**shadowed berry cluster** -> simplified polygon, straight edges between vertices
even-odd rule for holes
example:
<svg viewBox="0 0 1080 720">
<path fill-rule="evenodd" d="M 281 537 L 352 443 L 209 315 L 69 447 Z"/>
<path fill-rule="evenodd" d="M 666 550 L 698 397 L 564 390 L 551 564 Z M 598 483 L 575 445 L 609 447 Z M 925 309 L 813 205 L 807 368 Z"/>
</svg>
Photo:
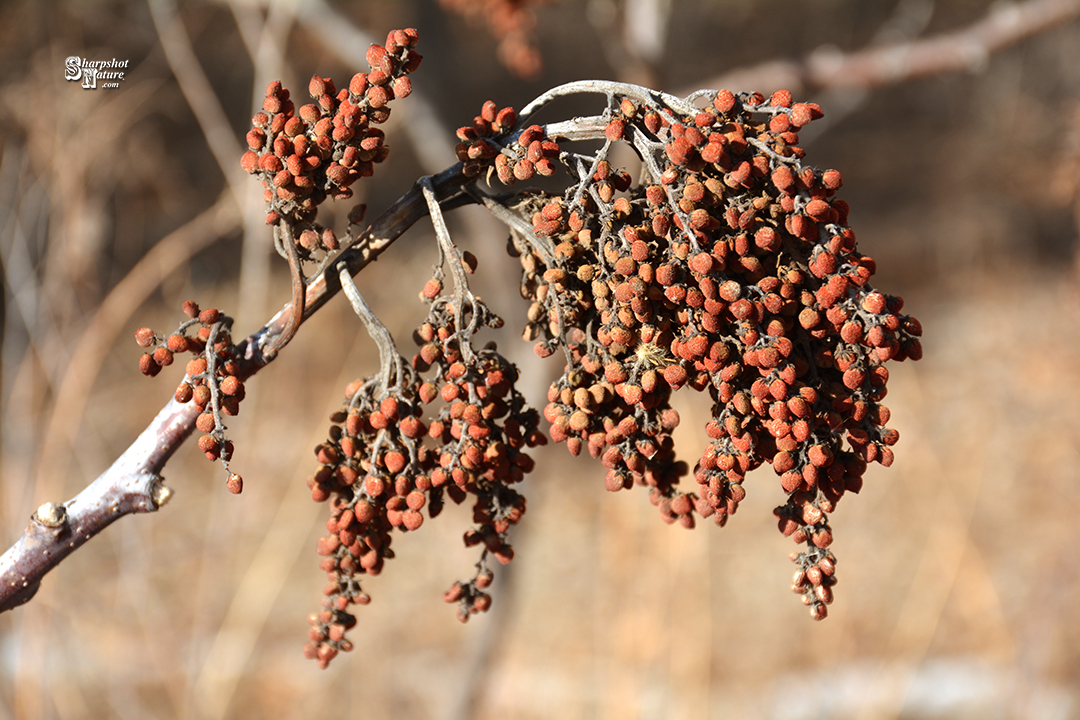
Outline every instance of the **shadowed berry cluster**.
<svg viewBox="0 0 1080 720">
<path fill-rule="evenodd" d="M 340 651 L 353 647 L 343 633 L 357 621 L 347 610 L 351 604 L 367 604 L 371 599 L 361 588 L 358 575 L 377 575 L 392 556 L 392 533 L 418 530 L 424 523 L 424 510 L 431 519 L 438 516 L 447 498 L 458 505 L 472 497 L 474 526 L 464 534 L 464 544 L 483 548 L 472 579 L 455 582 L 443 599 L 457 604 L 460 620 L 490 607 L 491 598 L 483 591 L 494 577 L 487 565 L 489 554 L 505 565 L 514 557 L 507 533 L 525 512 L 525 499 L 514 488 L 535 465 L 524 449 L 547 441 L 537 429 L 539 418 L 515 389 L 518 370 L 491 347 L 462 353 L 453 332 L 428 320 L 416 334 L 424 347 L 411 366 L 398 362 L 402 381 L 385 388 L 378 377 L 355 381 L 346 389 L 346 406 L 333 415 L 329 438 L 315 450 L 321 467 L 309 481 L 313 500 L 330 502 L 331 516 L 327 524 L 328 535 L 319 541 L 318 550 L 328 575 L 323 612 L 311 616 L 310 640 L 304 653 L 324 666 Z"/>
</svg>

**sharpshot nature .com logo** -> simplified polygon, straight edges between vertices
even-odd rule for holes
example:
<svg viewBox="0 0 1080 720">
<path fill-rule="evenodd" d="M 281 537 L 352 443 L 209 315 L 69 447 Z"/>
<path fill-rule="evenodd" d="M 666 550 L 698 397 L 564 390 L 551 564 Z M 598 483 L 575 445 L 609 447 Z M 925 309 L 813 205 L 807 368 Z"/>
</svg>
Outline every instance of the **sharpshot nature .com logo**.
<svg viewBox="0 0 1080 720">
<path fill-rule="evenodd" d="M 77 56 L 71 56 L 65 60 L 65 80 L 72 81 L 82 80 L 82 88 L 87 89 L 97 89 L 99 81 L 104 88 L 117 88 L 124 79 L 125 72 L 129 64 L 130 60 L 90 60 Z"/>
</svg>

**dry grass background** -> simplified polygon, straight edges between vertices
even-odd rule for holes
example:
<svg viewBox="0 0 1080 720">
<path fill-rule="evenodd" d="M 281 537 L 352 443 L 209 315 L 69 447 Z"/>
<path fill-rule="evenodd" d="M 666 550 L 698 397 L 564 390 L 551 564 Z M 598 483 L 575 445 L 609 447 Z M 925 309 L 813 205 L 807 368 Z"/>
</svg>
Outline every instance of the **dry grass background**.
<svg viewBox="0 0 1080 720">
<path fill-rule="evenodd" d="M 222 471 L 185 447 L 166 468 L 176 497 L 161 513 L 120 521 L 49 575 L 33 603 L 0 617 L 0 718 L 427 718 L 1080 718 L 1080 561 L 1073 546 L 1080 503 L 1080 394 L 1075 202 L 1080 170 L 1080 23 L 1071 22 L 991 57 L 972 72 L 820 98 L 831 121 L 808 148 L 815 165 L 841 169 L 862 249 L 879 260 L 878 288 L 901 295 L 926 328 L 924 360 L 893 367 L 888 403 L 902 437 L 892 469 L 871 469 L 862 495 L 845 501 L 834 515 L 841 585 L 828 621 L 814 624 L 788 588 L 791 543 L 777 533 L 770 513 L 780 494 L 769 472 L 750 477 L 744 508 L 725 529 L 665 527 L 642 492 L 607 494 L 598 464 L 548 447 L 526 487 L 530 511 L 515 538 L 518 559 L 498 578 L 493 611 L 461 627 L 438 595 L 473 562 L 458 540 L 468 518 L 459 510 L 394 543 L 399 558 L 366 586 L 375 601 L 359 613 L 355 651 L 321 673 L 299 653 L 323 580 L 313 546 L 324 519 L 302 484 L 345 382 L 374 368 L 373 347 L 341 301 L 320 311 L 275 364 L 255 378 L 233 430 L 246 489 L 240 498 L 225 493 Z M 546 71 L 535 81 L 518 83 L 495 61 L 487 31 L 441 12 L 432 0 L 343 3 L 340 21 L 313 30 L 324 5 L 224 1 L 185 3 L 179 15 L 209 93 L 181 87 L 183 38 L 168 59 L 147 5 L 121 2 L 8 3 L 0 7 L 0 238 L 4 274 L 0 512 L 5 547 L 16 538 L 39 503 L 69 497 L 109 465 L 172 393 L 172 380 L 139 377 L 131 332 L 140 325 L 168 328 L 186 297 L 231 311 L 240 333 L 254 329 L 289 298 L 285 278 L 248 194 L 253 222 L 241 214 L 210 146 L 238 147 L 257 93 L 275 76 L 299 92 L 313 72 L 344 78 L 357 70 L 343 59 L 366 49 L 348 32 L 416 25 L 427 60 L 414 79 L 439 129 L 410 136 L 404 125 L 423 115 L 419 97 L 396 105 L 388 131 L 393 158 L 365 192 L 373 211 L 403 192 L 422 171 L 452 161 L 441 143 L 488 98 L 519 106 L 550 84 L 592 76 L 652 80 L 668 89 L 690 89 L 730 70 L 831 45 L 847 50 L 902 36 L 921 15 L 924 35 L 960 27 L 984 15 L 985 2 L 692 0 L 673 3 L 669 43 L 658 64 L 612 67 L 621 46 L 598 40 L 614 6 L 600 0 L 565 2 L 541 9 L 537 31 Z M 423 314 L 413 297 L 435 255 L 429 233 L 419 227 L 358 280 L 375 307 L 402 334 Z M 451 229 L 480 257 L 485 291 L 508 318 L 519 317 L 501 233 L 476 212 L 462 211 Z M 121 89 L 86 91 L 61 78 L 67 55 L 132 60 Z M 525 345 L 507 338 L 538 403 L 556 368 L 536 362 Z M 703 408 L 680 396 L 684 458 L 700 451 Z"/>
</svg>

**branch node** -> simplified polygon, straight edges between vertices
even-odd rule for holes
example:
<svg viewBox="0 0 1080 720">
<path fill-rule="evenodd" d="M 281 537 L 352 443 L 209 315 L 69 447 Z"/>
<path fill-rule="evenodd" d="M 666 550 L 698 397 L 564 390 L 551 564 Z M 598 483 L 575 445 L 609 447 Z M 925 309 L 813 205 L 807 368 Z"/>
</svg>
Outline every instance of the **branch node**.
<svg viewBox="0 0 1080 720">
<path fill-rule="evenodd" d="M 63 505 L 52 502 L 46 502 L 39 507 L 33 515 L 32 520 L 48 528 L 60 528 L 67 522 L 67 510 Z"/>
<path fill-rule="evenodd" d="M 173 490 L 164 484 L 164 478 L 157 476 L 154 480 L 150 492 L 150 496 L 156 510 L 168 504 L 174 494 Z"/>
</svg>

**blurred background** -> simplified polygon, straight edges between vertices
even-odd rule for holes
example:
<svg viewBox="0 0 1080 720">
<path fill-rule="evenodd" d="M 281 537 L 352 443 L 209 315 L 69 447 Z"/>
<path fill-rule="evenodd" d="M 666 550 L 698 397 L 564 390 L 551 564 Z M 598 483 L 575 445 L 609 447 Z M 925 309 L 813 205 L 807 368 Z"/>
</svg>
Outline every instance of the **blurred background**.
<svg viewBox="0 0 1080 720">
<path fill-rule="evenodd" d="M 32 603 L 0 616 L 0 718 L 1080 718 L 1080 571 L 1073 514 L 1080 505 L 1080 391 L 1076 247 L 1080 182 L 1080 1 L 1042 0 L 992 4 L 975 0 L 568 0 L 540 3 L 478 0 L 130 2 L 22 2 L 0 4 L 0 249 L 4 275 L 0 439 L 0 540 L 9 547 L 40 503 L 68 499 L 109 466 L 174 392 L 178 366 L 152 381 L 139 375 L 136 327 L 173 328 L 186 298 L 235 316 L 234 336 L 251 333 L 289 300 L 288 275 L 262 222 L 261 188 L 240 173 L 241 141 L 269 80 L 280 79 L 300 98 L 314 72 L 342 83 L 365 66 L 363 51 L 394 27 L 418 27 L 425 60 L 386 126 L 391 159 L 357 189 L 372 218 L 425 174 L 453 164 L 453 128 L 470 122 L 486 99 L 519 107 L 553 84 L 592 77 L 632 81 L 683 94 L 703 86 L 770 92 L 781 87 L 824 106 L 826 117 L 802 135 L 812 165 L 840 170 L 861 250 L 878 260 L 877 289 L 902 296 L 925 329 L 923 361 L 892 365 L 888 403 L 901 438 L 892 468 L 871 467 L 863 493 L 842 502 L 833 517 L 840 584 L 828 620 L 816 624 L 789 588 L 793 543 L 777 534 L 771 511 L 783 493 L 768 469 L 750 476 L 743 508 L 723 530 L 703 522 L 695 531 L 664 525 L 642 491 L 607 494 L 600 465 L 552 446 L 537 452 L 538 470 L 524 484 L 530 510 L 514 535 L 516 562 L 497 572 L 492 611 L 461 626 L 439 595 L 476 561 L 459 543 L 470 514 L 458 507 L 393 543 L 398 557 L 364 587 L 374 597 L 351 634 L 357 648 L 321 672 L 300 653 L 325 580 L 314 546 L 325 519 L 304 484 L 346 383 L 377 368 L 377 351 L 340 297 L 316 315 L 275 363 L 248 383 L 248 398 L 229 427 L 246 490 L 238 497 L 225 492 L 223 471 L 187 443 L 164 471 L 176 497 L 158 514 L 125 517 L 53 571 Z M 509 322 L 499 347 L 521 366 L 534 405 L 561 368 L 539 361 L 515 336 L 524 314 L 502 230 L 474 207 L 452 213 L 451 233 L 480 258 L 479 290 Z M 425 312 L 415 298 L 437 257 L 432 233 L 421 222 L 358 278 L 358 285 L 403 344 Z M 88 90 L 63 78 L 67 57 L 130 61 L 119 87 Z M 700 455 L 708 402 L 680 393 L 678 443 L 684 459 Z M 598 111 L 598 105 L 565 106 L 563 116 Z"/>
</svg>

